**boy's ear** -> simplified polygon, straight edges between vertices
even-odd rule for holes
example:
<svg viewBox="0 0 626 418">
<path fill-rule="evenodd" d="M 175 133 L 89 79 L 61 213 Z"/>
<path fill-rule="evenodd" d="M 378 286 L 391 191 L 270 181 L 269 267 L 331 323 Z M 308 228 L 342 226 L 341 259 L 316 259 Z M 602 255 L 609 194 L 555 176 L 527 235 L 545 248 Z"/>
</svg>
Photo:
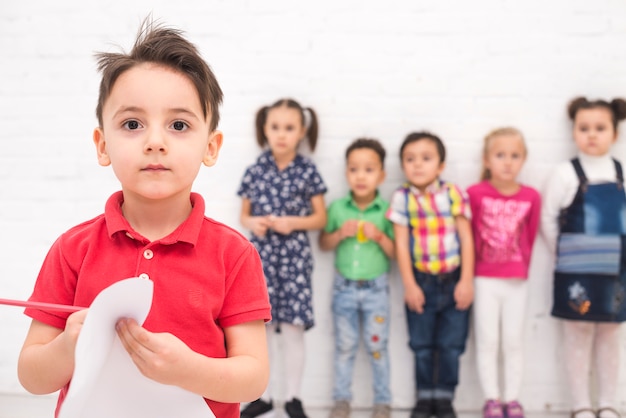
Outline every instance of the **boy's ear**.
<svg viewBox="0 0 626 418">
<path fill-rule="evenodd" d="M 217 161 L 218 155 L 222 145 L 223 141 L 223 132 L 216 130 L 211 132 L 204 157 L 202 161 L 205 166 L 210 167 L 214 165 Z"/>
<path fill-rule="evenodd" d="M 380 173 L 378 183 L 378 185 L 382 184 L 385 181 L 386 177 L 386 172 L 383 168 Z"/>
<path fill-rule="evenodd" d="M 111 164 L 111 162 L 106 149 L 106 143 L 103 130 L 98 126 L 93 133 L 93 141 L 96 147 L 98 163 L 102 166 L 107 166 Z"/>
<path fill-rule="evenodd" d="M 445 162 L 441 162 L 439 166 L 438 173 L 437 171 L 438 176 L 442 174 L 441 173 L 444 171 L 446 165 Z"/>
</svg>

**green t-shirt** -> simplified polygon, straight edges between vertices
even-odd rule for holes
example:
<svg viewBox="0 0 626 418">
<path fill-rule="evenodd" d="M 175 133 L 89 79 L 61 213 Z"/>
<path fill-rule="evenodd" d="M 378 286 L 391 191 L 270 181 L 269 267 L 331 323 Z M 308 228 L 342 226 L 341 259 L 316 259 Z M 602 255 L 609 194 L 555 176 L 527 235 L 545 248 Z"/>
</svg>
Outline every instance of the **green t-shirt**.
<svg viewBox="0 0 626 418">
<path fill-rule="evenodd" d="M 335 266 L 341 275 L 348 279 L 361 280 L 373 279 L 389 271 L 390 262 L 383 250 L 376 242 L 370 240 L 362 243 L 358 241 L 356 237 L 350 237 L 341 241 L 336 249 Z M 356 219 L 370 222 L 393 240 L 393 224 L 384 217 L 390 204 L 384 200 L 377 194 L 376 198 L 363 210 L 359 209 L 349 193 L 346 197 L 335 200 L 329 207 L 327 213 L 327 223 L 324 231 L 330 233 L 334 232 L 348 220 Z"/>
</svg>

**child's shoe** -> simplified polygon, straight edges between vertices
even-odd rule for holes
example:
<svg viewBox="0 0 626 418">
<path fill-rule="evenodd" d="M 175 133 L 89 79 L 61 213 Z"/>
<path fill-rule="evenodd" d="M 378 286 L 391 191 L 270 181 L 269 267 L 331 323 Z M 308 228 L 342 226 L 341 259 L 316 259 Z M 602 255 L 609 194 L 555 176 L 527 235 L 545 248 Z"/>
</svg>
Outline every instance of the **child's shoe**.
<svg viewBox="0 0 626 418">
<path fill-rule="evenodd" d="M 389 405 L 387 404 L 375 404 L 372 413 L 371 418 L 390 418 L 391 410 Z"/>
<path fill-rule="evenodd" d="M 337 400 L 331 410 L 328 418 L 349 418 L 350 414 L 350 405 L 348 401 L 344 400 Z"/>
<path fill-rule="evenodd" d="M 439 418 L 458 418 L 453 407 L 451 399 L 434 399 L 434 414 Z"/>
<path fill-rule="evenodd" d="M 412 410 L 409 418 L 431 418 L 432 415 L 434 415 L 434 404 L 432 399 L 419 399 L 416 404 Z"/>
<path fill-rule="evenodd" d="M 484 405 L 483 410 L 483 418 L 503 418 L 504 414 L 502 404 L 497 400 L 487 400 Z"/>
<path fill-rule="evenodd" d="M 524 412 L 522 406 L 516 401 L 511 401 L 507 403 L 506 404 L 504 408 L 505 412 L 507 418 L 524 418 Z"/>
<path fill-rule="evenodd" d="M 269 403 L 264 401 L 263 399 L 257 399 L 246 406 L 240 413 L 240 418 L 270 418 L 273 414 L 273 403 L 271 399 Z"/>
<path fill-rule="evenodd" d="M 297 398 L 293 398 L 292 400 L 285 403 L 285 410 L 290 418 L 308 418 L 304 412 L 301 401 Z"/>
</svg>

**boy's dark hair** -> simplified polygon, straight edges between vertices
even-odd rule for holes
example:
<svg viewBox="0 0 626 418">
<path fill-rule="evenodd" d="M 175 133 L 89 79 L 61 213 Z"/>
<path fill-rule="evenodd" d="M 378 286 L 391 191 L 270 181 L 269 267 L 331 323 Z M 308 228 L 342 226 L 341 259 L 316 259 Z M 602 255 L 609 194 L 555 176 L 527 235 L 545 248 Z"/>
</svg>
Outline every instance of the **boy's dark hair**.
<svg viewBox="0 0 626 418">
<path fill-rule="evenodd" d="M 435 135 L 429 132 L 425 131 L 421 131 L 408 134 L 404 140 L 401 146 L 400 151 L 400 160 L 402 161 L 403 152 L 407 145 L 422 140 L 428 140 L 432 142 L 436 145 L 437 151 L 440 158 L 440 163 L 445 162 L 446 151 L 443 143 L 441 139 Z"/>
<path fill-rule="evenodd" d="M 116 81 L 124 72 L 142 63 L 152 63 L 168 67 L 185 75 L 194 85 L 197 91 L 205 119 L 211 115 L 210 127 L 211 131 L 215 130 L 219 122 L 219 106 L 222 101 L 223 94 L 216 78 L 209 66 L 201 57 L 196 47 L 182 36 L 183 32 L 176 29 L 163 27 L 155 23 L 148 17 L 142 23 L 134 45 L 130 53 L 108 53 L 102 52 L 96 54 L 98 69 L 102 74 L 96 113 L 100 127 L 103 127 L 102 115 L 104 103 L 109 97 Z"/>
<path fill-rule="evenodd" d="M 581 96 L 574 99 L 568 104 L 568 115 L 573 122 L 577 114 L 580 109 L 606 108 L 611 112 L 614 131 L 617 131 L 618 123 L 622 120 L 626 119 L 626 100 L 619 98 L 615 98 L 610 102 L 601 99 L 592 101 L 590 101 L 586 98 Z"/>
<path fill-rule="evenodd" d="M 380 159 L 381 165 L 384 169 L 384 163 L 386 152 L 383 146 L 378 140 L 370 138 L 358 138 L 351 143 L 346 150 L 345 155 L 346 160 L 347 160 L 351 152 L 358 149 L 370 149 L 377 153 Z"/>
<path fill-rule="evenodd" d="M 299 111 L 301 118 L 302 126 L 306 126 L 305 110 L 309 113 L 310 117 L 309 125 L 306 131 L 306 135 L 311 151 L 314 151 L 316 146 L 318 134 L 318 123 L 315 111 L 311 107 L 304 108 L 295 100 L 288 98 L 284 98 L 277 101 L 273 104 L 269 106 L 262 106 L 257 112 L 255 122 L 257 143 L 262 149 L 268 142 L 266 135 L 265 137 L 264 127 L 267 120 L 267 115 L 270 110 L 280 107 L 285 107 L 295 109 Z"/>
</svg>

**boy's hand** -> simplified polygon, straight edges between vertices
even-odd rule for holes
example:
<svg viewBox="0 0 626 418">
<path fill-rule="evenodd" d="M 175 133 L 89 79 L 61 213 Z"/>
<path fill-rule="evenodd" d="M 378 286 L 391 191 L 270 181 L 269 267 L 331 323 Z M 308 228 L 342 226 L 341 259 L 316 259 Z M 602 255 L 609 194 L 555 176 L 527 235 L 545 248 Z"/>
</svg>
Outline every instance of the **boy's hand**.
<svg viewBox="0 0 626 418">
<path fill-rule="evenodd" d="M 117 333 L 124 347 L 139 370 L 143 375 L 155 381 L 165 384 L 176 385 L 182 380 L 181 376 L 184 372 L 184 357 L 192 352 L 190 348 L 179 339 L 170 333 L 153 333 L 138 325 L 134 319 L 121 319 L 116 326 Z"/>
<path fill-rule="evenodd" d="M 374 223 L 365 221 L 363 224 L 363 232 L 366 238 L 373 241 L 378 242 L 379 242 L 383 233 L 378 229 Z"/>
<path fill-rule="evenodd" d="M 73 313 L 67 318 L 66 324 L 62 337 L 68 350 L 72 353 L 76 352 L 75 351 L 76 343 L 81 330 L 88 312 L 88 309 L 84 309 Z"/>
<path fill-rule="evenodd" d="M 265 236 L 269 227 L 270 227 L 271 223 L 269 216 L 256 216 L 250 218 L 250 229 L 253 234 L 258 237 L 261 238 Z"/>
<path fill-rule="evenodd" d="M 343 224 L 339 229 L 340 239 L 342 240 L 347 238 L 356 236 L 356 235 L 358 231 L 358 227 L 359 221 L 357 220 L 353 219 L 345 222 Z"/>
<path fill-rule="evenodd" d="M 456 284 L 454 291 L 454 297 L 456 304 L 456 309 L 461 310 L 467 310 L 471 305 L 473 301 L 474 294 L 474 290 L 472 280 L 461 280 Z"/>
<path fill-rule="evenodd" d="M 407 306 L 410 310 L 414 311 L 420 314 L 423 313 L 425 301 L 425 297 L 423 291 L 419 285 L 415 284 L 415 285 L 409 287 L 405 286 L 404 297 L 405 302 Z"/>
</svg>

